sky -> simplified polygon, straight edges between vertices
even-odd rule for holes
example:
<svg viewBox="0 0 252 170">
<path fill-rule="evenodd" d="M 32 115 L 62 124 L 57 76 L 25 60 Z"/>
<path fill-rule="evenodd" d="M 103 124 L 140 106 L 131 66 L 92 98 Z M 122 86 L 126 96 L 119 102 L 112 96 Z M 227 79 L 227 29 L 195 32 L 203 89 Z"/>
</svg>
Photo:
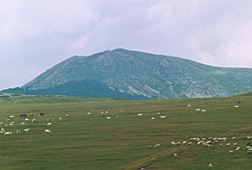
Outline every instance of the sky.
<svg viewBox="0 0 252 170">
<path fill-rule="evenodd" d="M 229 67 L 241 67 L 252 68 L 252 0 L 206 0 L 0 0 L 0 90 L 9 88 L 20 87 L 55 65 L 75 55 L 88 56 L 102 51 L 120 48 L 158 54 L 174 56 L 183 58 L 214 66 Z"/>
</svg>

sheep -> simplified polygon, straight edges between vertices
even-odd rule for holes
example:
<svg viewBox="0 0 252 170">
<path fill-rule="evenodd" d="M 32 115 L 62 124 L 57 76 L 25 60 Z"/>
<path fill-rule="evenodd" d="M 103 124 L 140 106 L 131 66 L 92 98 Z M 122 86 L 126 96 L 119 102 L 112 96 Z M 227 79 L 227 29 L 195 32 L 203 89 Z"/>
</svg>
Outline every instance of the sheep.
<svg viewBox="0 0 252 170">
<path fill-rule="evenodd" d="M 25 123 L 26 122 L 21 122 L 21 125 L 24 125 Z"/>
<path fill-rule="evenodd" d="M 160 112 L 158 112 L 157 115 L 160 115 Z"/>
<path fill-rule="evenodd" d="M 110 120 L 112 118 L 110 117 L 106 117 L 107 120 Z"/>
<path fill-rule="evenodd" d="M 236 137 L 232 137 L 232 140 L 236 140 Z"/>
<path fill-rule="evenodd" d="M 240 147 L 237 147 L 235 150 L 236 152 L 240 150 Z"/>
<path fill-rule="evenodd" d="M 143 113 L 139 113 L 138 115 L 139 117 L 143 116 Z"/>
<path fill-rule="evenodd" d="M 240 106 L 236 105 L 233 107 L 237 108 Z"/>
<path fill-rule="evenodd" d="M 45 133 L 47 133 L 51 134 L 51 132 L 48 128 L 47 130 L 46 128 Z"/>
<path fill-rule="evenodd" d="M 105 111 L 105 114 L 108 114 L 108 111 Z"/>
<path fill-rule="evenodd" d="M 155 120 L 155 117 L 152 117 L 151 120 Z"/>
<path fill-rule="evenodd" d="M 67 114 L 64 116 L 67 118 L 69 118 L 69 115 Z"/>
<path fill-rule="evenodd" d="M 14 122 L 12 122 L 8 125 L 14 125 Z"/>
<path fill-rule="evenodd" d="M 252 154 L 252 148 L 251 148 L 247 150 L 247 154 Z"/>
<path fill-rule="evenodd" d="M 214 165 L 210 163 L 208 166 L 212 168 L 213 166 Z"/>
<path fill-rule="evenodd" d="M 36 121 L 35 117 L 33 120 L 32 118 L 32 123 L 35 123 Z"/>
<path fill-rule="evenodd" d="M 62 121 L 62 117 L 59 117 L 59 121 Z"/>
<path fill-rule="evenodd" d="M 29 121 L 29 119 L 27 118 L 23 119 L 26 121 Z"/>
<path fill-rule="evenodd" d="M 5 132 L 4 135 L 8 135 L 12 134 L 12 132 Z"/>
<path fill-rule="evenodd" d="M 165 116 L 160 116 L 161 119 L 165 119 L 167 117 Z"/>
<path fill-rule="evenodd" d="M 183 145 L 187 144 L 187 141 L 183 141 L 182 144 Z"/>
<path fill-rule="evenodd" d="M 48 118 L 47 121 L 48 122 L 51 120 Z"/>
<path fill-rule="evenodd" d="M 191 105 L 189 103 L 187 107 L 190 107 Z"/>
<path fill-rule="evenodd" d="M 227 143 L 226 146 L 230 146 L 230 143 Z"/>
<path fill-rule="evenodd" d="M 179 156 L 175 153 L 174 156 L 175 157 Z"/>
<path fill-rule="evenodd" d="M 9 116 L 9 120 L 10 119 L 14 118 L 14 115 L 10 115 L 12 116 Z"/>
<path fill-rule="evenodd" d="M 0 125 L 4 124 L 2 123 L 4 122 L 0 122 Z"/>
<path fill-rule="evenodd" d="M 230 154 L 234 154 L 234 151 L 230 150 L 229 153 Z"/>
<path fill-rule="evenodd" d="M 30 128 L 26 128 L 28 129 L 24 129 L 24 132 L 29 132 L 30 130 Z"/>
<path fill-rule="evenodd" d="M 203 110 L 202 108 L 201 113 L 206 113 L 206 110 Z"/>
<path fill-rule="evenodd" d="M 92 113 L 88 112 L 87 115 L 90 116 L 91 114 Z"/>
<path fill-rule="evenodd" d="M 16 132 L 16 134 L 20 134 L 21 133 L 18 129 Z"/>
<path fill-rule="evenodd" d="M 52 125 L 52 123 L 47 123 L 47 125 L 48 127 Z"/>
<path fill-rule="evenodd" d="M 200 110 L 202 109 L 198 108 L 194 111 L 199 112 L 200 112 Z"/>
<path fill-rule="evenodd" d="M 30 117 L 33 117 L 33 114 L 30 114 Z"/>
<path fill-rule="evenodd" d="M 152 149 L 152 145 L 149 145 L 149 149 Z"/>
</svg>

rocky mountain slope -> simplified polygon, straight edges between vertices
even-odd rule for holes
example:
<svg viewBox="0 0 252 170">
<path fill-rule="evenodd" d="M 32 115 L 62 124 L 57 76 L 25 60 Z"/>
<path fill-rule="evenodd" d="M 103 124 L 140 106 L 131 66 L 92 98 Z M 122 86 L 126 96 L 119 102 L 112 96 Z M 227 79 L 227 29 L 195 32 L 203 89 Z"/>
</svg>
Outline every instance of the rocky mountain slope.
<svg viewBox="0 0 252 170">
<path fill-rule="evenodd" d="M 252 69 L 248 68 L 231 68 L 215 67 L 202 64 L 193 61 L 180 58 L 162 55 L 157 55 L 122 49 L 115 49 L 106 51 L 89 56 L 74 56 L 54 66 L 20 88 L 6 90 L 3 92 L 13 92 L 18 89 L 20 93 L 45 94 L 59 94 L 76 95 L 76 92 L 71 94 L 71 90 L 74 88 L 79 90 L 79 96 L 92 97 L 113 97 L 131 99 L 164 99 L 171 98 L 224 97 L 247 91 L 252 89 Z M 94 89 L 83 84 L 83 80 L 86 83 L 90 81 L 95 81 L 97 85 Z M 100 92 L 102 88 L 106 88 L 104 94 Z M 99 90 L 99 95 L 93 95 L 90 93 L 95 93 Z M 89 93 L 84 91 L 90 88 Z M 92 87 L 95 85 L 91 83 Z M 73 86 L 70 84 L 76 84 Z"/>
</svg>

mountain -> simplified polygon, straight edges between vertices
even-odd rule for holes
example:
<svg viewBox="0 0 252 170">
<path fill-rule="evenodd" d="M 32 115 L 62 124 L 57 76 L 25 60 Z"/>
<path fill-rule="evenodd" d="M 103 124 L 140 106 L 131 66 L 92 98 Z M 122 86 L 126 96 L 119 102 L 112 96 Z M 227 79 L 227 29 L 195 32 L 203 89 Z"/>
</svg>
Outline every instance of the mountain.
<svg viewBox="0 0 252 170">
<path fill-rule="evenodd" d="M 89 56 L 74 56 L 60 63 L 46 71 L 31 81 L 19 88 L 3 90 L 3 92 L 21 93 L 28 94 L 30 93 L 43 95 L 52 94 L 92 97 L 112 97 L 130 99 L 155 99 L 186 98 L 219 97 L 224 97 L 233 95 L 247 91 L 252 89 L 252 68 L 233 68 L 215 67 L 176 57 L 162 55 L 158 55 L 122 49 L 116 49 L 114 50 L 109 50 Z"/>
</svg>

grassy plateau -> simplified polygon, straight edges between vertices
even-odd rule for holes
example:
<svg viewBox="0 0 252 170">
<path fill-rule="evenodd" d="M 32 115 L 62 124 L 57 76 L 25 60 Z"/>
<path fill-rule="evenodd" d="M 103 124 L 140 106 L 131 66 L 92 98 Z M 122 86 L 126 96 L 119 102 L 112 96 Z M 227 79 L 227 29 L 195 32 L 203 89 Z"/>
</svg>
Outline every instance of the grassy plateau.
<svg viewBox="0 0 252 170">
<path fill-rule="evenodd" d="M 252 169 L 252 155 L 246 153 L 247 142 L 252 144 L 252 140 L 244 139 L 248 136 L 252 136 L 252 96 L 250 95 L 221 98 L 189 99 L 155 100 L 139 100 L 141 101 L 106 99 L 82 98 L 63 96 L 27 96 L 1 93 L 0 98 L 0 127 L 13 134 L 9 135 L 0 134 L 0 169 L 7 170 L 78 170 L 134 170 L 141 169 L 164 170 L 174 169 L 185 170 L 189 169 L 194 170 L 216 169 L 231 170 L 242 170 Z M 227 137 L 227 140 L 212 144 L 211 147 L 197 146 L 196 143 L 173 146 L 170 142 L 189 142 L 190 138 L 201 138 L 206 137 L 208 141 L 214 138 Z M 230 150 L 234 151 L 234 142 L 240 147 L 240 151 L 229 154 Z M 196 108 L 204 109 L 207 113 L 196 112 Z M 28 121 L 25 121 L 21 114 L 27 114 Z M 51 134 L 45 133 L 45 129 L 51 129 Z M 48 118 L 53 125 L 47 127 Z M 30 132 L 24 132 L 25 128 L 30 128 Z M 36 123 L 32 123 L 32 118 L 36 118 Z M 16 130 L 20 130 L 21 134 L 16 134 Z M 155 144 L 159 144 L 158 148 L 154 148 Z M 13 114 L 14 118 L 7 120 Z M 161 120 L 160 116 L 167 116 Z M 143 112 L 143 116 L 137 115 Z M 108 121 L 106 117 L 112 117 Z M 58 118 L 63 117 L 61 122 Z M 39 115 L 44 112 L 44 116 Z M 33 113 L 33 117 L 28 116 Z M 230 146 L 225 145 L 230 142 Z M 68 114 L 69 118 L 64 117 Z M 156 119 L 151 120 L 152 116 Z M 15 124 L 10 125 L 11 121 Z M 89 111 L 91 115 L 87 115 Z"/>
</svg>

